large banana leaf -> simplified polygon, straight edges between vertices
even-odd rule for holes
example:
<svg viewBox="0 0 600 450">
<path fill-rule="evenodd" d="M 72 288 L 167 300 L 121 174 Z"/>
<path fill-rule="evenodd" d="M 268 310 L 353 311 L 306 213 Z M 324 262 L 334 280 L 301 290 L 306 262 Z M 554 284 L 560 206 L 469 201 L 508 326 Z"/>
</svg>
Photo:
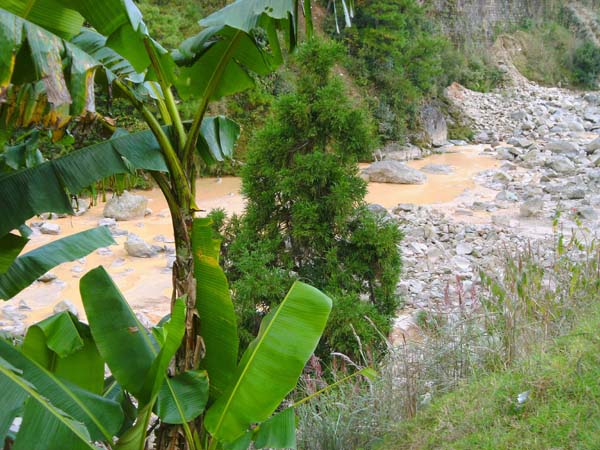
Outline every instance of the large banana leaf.
<svg viewBox="0 0 600 450">
<path fill-rule="evenodd" d="M 85 256 L 99 248 L 115 244 L 111 234 L 107 227 L 99 227 L 75 234 L 52 242 L 36 249 L 16 259 L 4 274 L 0 274 L 0 299 L 10 299 L 24 289 L 49 270 L 65 262 L 72 261 Z M 13 212 L 7 209 L 7 215 Z"/>
<path fill-rule="evenodd" d="M 275 448 L 296 449 L 296 420 L 294 408 L 288 408 L 280 412 L 261 424 L 259 426 L 254 436 L 254 444 L 257 449 L 266 448 Z"/>
<path fill-rule="evenodd" d="M 185 328 L 185 303 L 182 298 L 176 301 L 170 320 L 163 327 L 155 330 L 155 340 L 146 332 L 104 268 L 99 267 L 85 274 L 80 283 L 80 291 L 91 329 L 99 351 L 110 368 L 114 377 L 122 387 L 136 396 L 140 402 L 140 408 L 135 425 L 122 436 L 116 448 L 120 450 L 140 450 L 144 444 L 148 422 L 163 383 L 167 386 L 166 395 L 173 398 L 164 400 L 162 411 L 172 417 L 176 412 L 182 417 L 178 423 L 183 423 L 194 418 L 203 411 L 206 399 L 201 392 L 181 399 L 180 394 L 185 394 L 186 390 L 174 387 L 165 373 L 167 365 L 172 358 L 180 344 Z M 189 374 L 185 381 L 193 386 L 186 388 L 206 392 L 206 377 L 199 377 Z M 190 418 L 191 411 L 197 414 Z"/>
<path fill-rule="evenodd" d="M 10 233 L 0 237 L 0 276 L 6 272 L 13 263 L 27 243 L 29 239 Z"/>
<path fill-rule="evenodd" d="M 161 388 L 157 399 L 156 408 L 156 413 L 163 422 L 171 424 L 181 424 L 192 421 L 203 412 L 208 400 L 209 388 L 209 380 L 206 371 L 196 371 L 190 370 L 177 375 L 169 379 L 169 383 L 164 383 Z"/>
<path fill-rule="evenodd" d="M 255 83 L 249 73 L 269 74 L 276 65 L 269 60 L 267 52 L 263 51 L 250 35 L 245 32 L 228 27 L 219 28 L 214 27 L 202 31 L 201 33 L 185 41 L 175 55 L 175 60 L 178 65 L 182 66 L 178 77 L 175 82 L 178 92 L 182 98 L 186 99 L 194 96 L 200 98 L 206 95 L 209 99 L 214 100 L 251 88 Z M 218 79 L 218 83 L 214 83 L 216 75 L 220 70 L 222 74 Z"/>
<path fill-rule="evenodd" d="M 29 327 L 23 343 L 23 353 L 60 378 L 67 380 L 88 391 L 98 394 L 102 394 L 104 385 L 104 363 L 93 340 L 88 326 L 77 319 L 74 315 L 67 311 L 63 311 Z"/>
<path fill-rule="evenodd" d="M 119 137 L 75 151 L 65 156 L 42 164 L 32 168 L 25 169 L 8 174 L 0 174 L 0 210 L 7 213 L 0 215 L 0 236 L 4 235 L 20 225 L 33 216 L 45 212 L 51 212 L 72 214 L 71 202 L 68 193 L 77 193 L 94 182 L 117 173 L 128 173 L 131 168 L 166 172 L 167 168 L 161 153 L 160 147 L 151 131 L 147 130 Z"/>
<path fill-rule="evenodd" d="M 246 32 L 250 32 L 260 27 L 264 27 L 265 20 L 271 20 L 280 27 L 286 27 L 295 26 L 295 22 L 298 12 L 298 4 L 297 0 L 237 0 L 231 4 L 204 18 L 200 21 L 200 25 L 204 27 L 221 26 L 225 25 Z M 294 40 L 291 44 L 295 44 Z"/>
<path fill-rule="evenodd" d="M 205 427 L 217 441 L 231 442 L 242 436 L 251 424 L 263 422 L 273 413 L 288 393 L 294 388 L 306 362 L 314 350 L 324 329 L 332 304 L 331 300 L 318 290 L 300 282 L 296 282 L 278 308 L 264 318 L 258 335 L 243 355 L 237 370 L 235 380 L 208 410 L 205 416 Z"/>
<path fill-rule="evenodd" d="M 153 407 L 159 393 L 160 388 L 164 381 L 166 368 L 178 349 L 185 332 L 185 319 L 186 313 L 185 300 L 181 298 L 176 300 L 169 319 L 164 326 L 154 330 L 154 335 L 160 344 L 161 348 L 145 378 L 141 392 L 138 398 L 142 407 L 138 415 L 135 425 L 121 437 L 115 449 L 119 450 L 142 450 L 145 446 L 146 434 Z"/>
<path fill-rule="evenodd" d="M 137 397 L 142 394 L 144 381 L 153 363 L 155 356 L 154 343 L 125 300 L 104 268 L 100 266 L 84 275 L 80 282 L 80 293 L 93 336 L 99 351 L 115 378 L 122 387 Z"/>
<path fill-rule="evenodd" d="M 88 28 L 83 28 L 80 34 L 74 37 L 71 43 L 84 51 L 101 63 L 106 75 L 108 82 L 111 83 L 117 78 L 122 78 L 137 83 L 144 81 L 144 74 L 138 73 L 128 60 L 106 45 L 107 41 L 106 37 Z"/>
<path fill-rule="evenodd" d="M 288 46 L 291 50 L 295 47 L 296 39 L 297 0 L 238 0 L 232 4 L 201 20 L 200 25 L 205 28 L 197 35 L 185 41 L 173 55 L 177 65 L 181 66 L 179 77 L 174 81 L 179 93 L 184 99 L 192 96 L 213 100 L 242 91 L 254 85 L 251 73 L 262 75 L 269 73 L 283 61 L 279 39 L 278 30 L 282 30 L 287 38 Z"/>
<path fill-rule="evenodd" d="M 0 390 L 3 394 L 2 403 L 0 410 L 0 440 L 4 442 L 4 437 L 15 416 L 19 413 L 26 399 L 30 398 L 22 415 L 27 419 L 22 422 L 12 449 L 30 450 L 43 448 L 45 450 L 63 450 L 67 441 L 73 450 L 87 449 L 98 450 L 95 446 L 90 443 L 90 436 L 86 429 L 79 423 L 54 406 L 27 381 L 19 376 L 19 370 L 0 357 Z"/>
<path fill-rule="evenodd" d="M 14 367 L 18 368 L 22 373 L 21 378 L 33 386 L 38 393 L 46 398 L 56 408 L 78 421 L 84 424 L 93 440 L 110 440 L 119 429 L 123 418 L 123 414 L 120 407 L 117 403 L 82 389 L 77 386 L 57 377 L 5 341 L 0 339 L 0 357 Z M 42 405 L 37 405 L 30 410 L 32 419 L 44 409 Z M 28 418 L 26 412 L 24 419 Z M 39 438 L 37 433 L 34 437 Z"/>
<path fill-rule="evenodd" d="M 201 362 L 201 367 L 207 370 L 210 379 L 211 396 L 215 398 L 224 392 L 225 388 L 232 383 L 237 364 L 239 342 L 237 332 L 237 321 L 229 290 L 227 279 L 218 261 L 220 242 L 212 240 L 211 219 L 194 219 L 192 231 L 192 240 L 194 252 L 194 266 L 196 282 L 196 305 L 200 318 L 202 336 L 206 350 L 206 356 Z"/>
<path fill-rule="evenodd" d="M 15 0 L 0 0 L 0 8 L 5 9 L 18 16 L 26 18 L 32 22 L 66 39 L 68 39 L 77 34 L 83 23 L 83 17 L 74 10 L 66 8 L 57 0 L 39 0 L 35 1 Z"/>
<path fill-rule="evenodd" d="M 144 38 L 148 37 L 147 28 L 142 19 L 141 13 L 132 0 L 103 0 L 101 4 L 94 0 L 0 0 L 0 6 L 18 16 L 23 17 L 65 39 L 69 39 L 78 34 L 85 20 L 100 33 L 108 38 L 107 45 L 130 61 L 138 72 L 143 72 L 150 64 L 150 58 L 144 50 Z"/>
</svg>

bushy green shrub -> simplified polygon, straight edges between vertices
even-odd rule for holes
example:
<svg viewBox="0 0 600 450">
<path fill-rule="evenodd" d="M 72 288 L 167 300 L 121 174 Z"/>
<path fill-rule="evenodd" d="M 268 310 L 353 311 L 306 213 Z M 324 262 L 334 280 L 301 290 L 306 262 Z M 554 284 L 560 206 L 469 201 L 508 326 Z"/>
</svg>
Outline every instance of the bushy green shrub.
<svg viewBox="0 0 600 450">
<path fill-rule="evenodd" d="M 600 48 L 591 42 L 587 41 L 576 49 L 573 59 L 574 73 L 576 79 L 584 86 L 592 88 L 597 86 L 598 78 L 600 74 Z"/>
<path fill-rule="evenodd" d="M 331 70 L 340 52 L 339 46 L 332 43 L 312 42 L 300 48 L 294 64 L 299 68 L 295 91 L 280 97 L 273 105 L 271 115 L 250 142 L 246 164 L 242 171 L 242 190 L 248 201 L 244 218 L 235 218 L 219 230 L 225 237 L 223 262 L 231 281 L 242 332 L 241 339 L 246 343 L 258 330 L 259 319 L 280 301 L 282 295 L 296 279 L 309 281 L 334 297 L 334 318 L 329 324 L 320 348 L 320 354 L 325 357 L 332 351 L 341 349 L 356 357 L 356 345 L 351 324 L 365 346 L 377 347 L 381 338 L 363 316 L 368 316 L 386 334 L 389 330 L 390 320 L 398 304 L 395 288 L 401 265 L 397 245 L 401 237 L 397 225 L 382 215 L 376 215 L 363 206 L 367 185 L 358 175 L 357 160 L 370 154 L 375 139 L 367 112 L 350 101 L 340 80 L 331 77 Z"/>
<path fill-rule="evenodd" d="M 457 82 L 469 89 L 480 92 L 488 92 L 495 88 L 503 80 L 503 75 L 490 58 L 488 49 L 471 46 L 465 46 L 461 48 L 456 47 L 448 43 L 444 48 L 442 55 L 442 61 L 443 73 L 440 78 L 439 86 L 444 87 L 449 85 L 453 82 Z"/>
</svg>

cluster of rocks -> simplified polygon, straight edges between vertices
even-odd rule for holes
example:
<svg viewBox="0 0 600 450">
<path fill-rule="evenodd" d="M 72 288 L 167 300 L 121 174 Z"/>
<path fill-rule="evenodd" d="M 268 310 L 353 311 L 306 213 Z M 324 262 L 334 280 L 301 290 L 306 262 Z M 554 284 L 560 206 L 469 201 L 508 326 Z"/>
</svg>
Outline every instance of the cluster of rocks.
<svg viewBox="0 0 600 450">
<path fill-rule="evenodd" d="M 600 129 L 600 95 L 596 93 L 580 93 L 554 87 L 550 88 L 528 83 L 489 93 L 483 93 L 472 91 L 455 83 L 446 89 L 446 97 L 470 120 L 472 127 L 476 132 L 474 139 L 475 143 L 490 144 L 498 143 L 513 138 L 526 138 L 532 141 L 544 141 L 575 133 L 588 132 L 595 132 Z"/>
</svg>

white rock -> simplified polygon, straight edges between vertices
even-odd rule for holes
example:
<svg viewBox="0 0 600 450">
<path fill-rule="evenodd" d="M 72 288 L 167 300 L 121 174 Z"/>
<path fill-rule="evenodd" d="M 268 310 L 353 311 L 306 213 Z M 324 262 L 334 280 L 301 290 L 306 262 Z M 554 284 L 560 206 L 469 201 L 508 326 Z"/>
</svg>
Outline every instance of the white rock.
<svg viewBox="0 0 600 450">
<path fill-rule="evenodd" d="M 61 231 L 60 225 L 48 222 L 44 222 L 40 228 L 40 232 L 43 234 L 50 235 L 59 235 Z"/>
<path fill-rule="evenodd" d="M 144 217 L 146 212 L 148 200 L 143 196 L 129 193 L 128 191 L 124 191 L 121 196 L 115 196 L 106 203 L 103 213 L 104 217 L 116 219 L 118 221 L 125 221 Z"/>
</svg>

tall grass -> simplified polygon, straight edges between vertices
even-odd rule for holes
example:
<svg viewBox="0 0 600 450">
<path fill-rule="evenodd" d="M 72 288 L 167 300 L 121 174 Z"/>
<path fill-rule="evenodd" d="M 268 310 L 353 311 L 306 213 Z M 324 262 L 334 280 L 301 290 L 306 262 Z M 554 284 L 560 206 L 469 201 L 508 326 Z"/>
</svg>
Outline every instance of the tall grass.
<svg viewBox="0 0 600 450">
<path fill-rule="evenodd" d="M 419 313 L 417 320 L 421 330 L 420 337 L 395 348 L 390 347 L 386 359 L 378 365 L 379 378 L 375 381 L 342 386 L 299 408 L 299 448 L 315 450 L 377 448 L 396 427 L 399 421 L 412 418 L 433 399 L 453 390 L 475 375 L 479 377 L 489 373 L 499 373 L 538 351 L 544 352 L 554 337 L 568 333 L 600 293 L 600 250 L 586 230 L 580 229 L 567 236 L 557 232 L 553 246 L 532 244 L 523 249 L 503 249 L 498 256 L 501 263 L 496 274 L 481 273 L 481 289 L 466 292 L 459 278 L 455 296 L 450 297 L 448 288 L 445 301 Z M 316 385 L 326 384 L 318 370 L 306 376 L 305 389 L 309 394 Z M 346 363 L 333 368 L 334 377 L 339 377 L 348 371 Z M 370 364 L 367 359 L 360 364 Z"/>
</svg>

